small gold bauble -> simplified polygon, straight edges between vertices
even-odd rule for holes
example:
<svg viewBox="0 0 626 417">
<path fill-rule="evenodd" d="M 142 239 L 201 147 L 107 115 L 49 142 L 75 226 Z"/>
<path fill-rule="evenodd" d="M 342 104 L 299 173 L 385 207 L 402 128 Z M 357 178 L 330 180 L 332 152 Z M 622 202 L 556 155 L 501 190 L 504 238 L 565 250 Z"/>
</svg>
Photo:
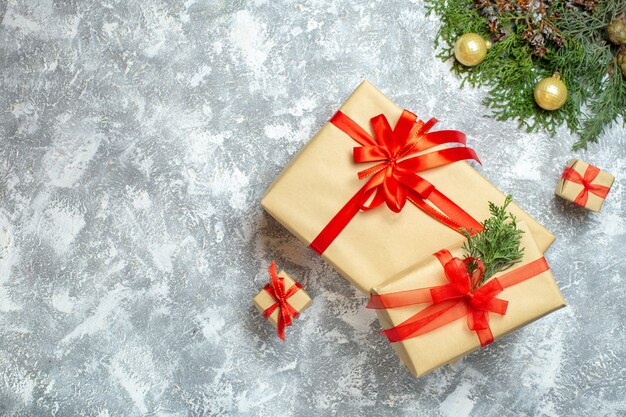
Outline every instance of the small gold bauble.
<svg viewBox="0 0 626 417">
<path fill-rule="evenodd" d="M 564 105 L 568 96 L 567 86 L 561 80 L 559 75 L 557 74 L 544 79 L 537 83 L 534 89 L 534 97 L 537 104 L 542 108 L 550 111 L 559 109 Z"/>
<path fill-rule="evenodd" d="M 491 43 L 482 38 L 481 36 L 475 33 L 468 33 L 459 37 L 456 42 L 454 48 L 454 54 L 458 62 L 466 66 L 475 66 L 479 64 L 484 60 Z"/>
<path fill-rule="evenodd" d="M 607 36 L 610 42 L 616 45 L 626 45 L 626 18 L 617 18 L 612 20 L 609 24 L 606 29 Z"/>
</svg>

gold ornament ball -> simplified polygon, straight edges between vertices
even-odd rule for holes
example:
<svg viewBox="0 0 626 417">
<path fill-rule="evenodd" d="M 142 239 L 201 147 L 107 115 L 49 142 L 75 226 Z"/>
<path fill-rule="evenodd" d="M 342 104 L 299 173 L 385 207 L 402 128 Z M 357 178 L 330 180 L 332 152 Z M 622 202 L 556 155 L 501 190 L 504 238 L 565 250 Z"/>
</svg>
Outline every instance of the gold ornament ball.
<svg viewBox="0 0 626 417">
<path fill-rule="evenodd" d="M 454 48 L 454 54 L 458 62 L 466 66 L 472 67 L 478 65 L 484 60 L 491 43 L 475 33 L 468 33 L 459 37 L 456 42 Z"/>
<path fill-rule="evenodd" d="M 606 29 L 608 39 L 615 45 L 626 45 L 626 19 L 622 18 L 616 18 L 610 22 Z"/>
<path fill-rule="evenodd" d="M 534 92 L 534 97 L 537 104 L 542 108 L 550 111 L 559 109 L 564 105 L 568 96 L 567 86 L 561 81 L 560 77 L 554 75 L 540 81 L 535 87 Z"/>
</svg>

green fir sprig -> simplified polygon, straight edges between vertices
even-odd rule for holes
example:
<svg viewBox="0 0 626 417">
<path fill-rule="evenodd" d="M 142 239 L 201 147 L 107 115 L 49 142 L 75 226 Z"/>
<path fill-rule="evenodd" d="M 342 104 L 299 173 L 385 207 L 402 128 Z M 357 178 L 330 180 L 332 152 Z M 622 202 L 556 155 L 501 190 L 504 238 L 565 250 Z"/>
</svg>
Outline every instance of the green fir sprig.
<svg viewBox="0 0 626 417">
<path fill-rule="evenodd" d="M 469 257 L 479 259 L 483 262 L 485 270 L 480 285 L 497 273 L 507 269 L 520 261 L 523 256 L 523 249 L 521 245 L 522 230 L 518 229 L 515 216 L 506 210 L 511 201 L 512 197 L 508 194 L 502 206 L 498 206 L 490 201 L 489 206 L 491 217 L 482 222 L 483 230 L 473 235 L 467 229 L 464 233 L 467 239 L 463 247 Z"/>
<path fill-rule="evenodd" d="M 517 120 L 520 126 L 528 131 L 544 130 L 552 136 L 563 122 L 573 132 L 578 133 L 579 139 L 573 146 L 574 150 L 585 148 L 591 142 L 596 142 L 605 129 L 615 121 L 626 121 L 626 79 L 616 65 L 617 47 L 606 40 L 605 29 L 609 22 L 626 11 L 626 1 L 567 0 L 427 0 L 427 9 L 440 17 L 442 24 L 436 38 L 436 45 L 444 47 L 437 57 L 447 60 L 453 57 L 453 47 L 459 36 L 469 32 L 475 32 L 492 41 L 493 45 L 484 61 L 476 67 L 468 68 L 453 60 L 452 70 L 462 78 L 462 86 L 467 82 L 473 86 L 487 86 L 489 90 L 484 102 L 497 120 Z M 568 99 L 564 107 L 556 111 L 545 111 L 534 103 L 533 90 L 537 82 L 556 73 L 560 74 L 568 89 Z"/>
</svg>

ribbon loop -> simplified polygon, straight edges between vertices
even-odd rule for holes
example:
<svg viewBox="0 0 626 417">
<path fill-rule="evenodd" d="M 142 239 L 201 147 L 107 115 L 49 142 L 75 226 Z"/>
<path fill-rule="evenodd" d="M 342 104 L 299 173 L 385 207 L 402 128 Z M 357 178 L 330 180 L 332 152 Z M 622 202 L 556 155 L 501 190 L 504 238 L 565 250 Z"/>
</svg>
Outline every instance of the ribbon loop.
<svg viewBox="0 0 626 417">
<path fill-rule="evenodd" d="M 388 152 L 388 148 L 381 146 L 377 145 L 373 146 L 369 145 L 367 146 L 355 147 L 353 150 L 353 159 L 355 163 L 361 163 L 374 162 L 386 160 L 391 158 L 391 156 Z"/>
<path fill-rule="evenodd" d="M 376 116 L 371 119 L 371 123 L 374 133 L 375 138 L 379 146 L 383 147 L 387 149 L 391 157 L 395 156 L 396 151 L 395 146 L 396 145 L 395 136 L 389 123 L 387 119 L 384 114 L 379 114 L 381 115 Z"/>
</svg>

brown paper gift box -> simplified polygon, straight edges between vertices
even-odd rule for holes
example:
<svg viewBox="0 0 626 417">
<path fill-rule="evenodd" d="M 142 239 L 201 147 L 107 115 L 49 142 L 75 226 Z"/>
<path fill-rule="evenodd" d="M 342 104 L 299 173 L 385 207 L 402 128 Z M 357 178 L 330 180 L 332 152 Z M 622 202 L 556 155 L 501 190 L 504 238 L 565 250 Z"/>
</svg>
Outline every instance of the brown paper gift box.
<svg viewBox="0 0 626 417">
<path fill-rule="evenodd" d="M 301 287 L 297 292 L 287 299 L 290 304 L 299 314 L 313 303 L 307 292 Z M 266 309 L 273 305 L 275 301 L 265 289 L 262 289 L 253 299 L 254 304 L 262 315 Z M 291 276 L 282 270 L 277 275 L 285 279 L 285 290 L 286 292 L 296 283 Z M 277 308 L 267 319 L 275 327 L 277 327 L 279 310 Z"/>
<path fill-rule="evenodd" d="M 480 347 L 480 343 L 476 333 L 468 328 L 466 319 L 462 318 L 422 335 L 391 344 L 402 361 L 412 374 L 421 376 L 441 366 L 455 361 Z M 566 305 L 550 269 L 516 285 L 504 289 L 497 297 L 509 301 L 508 309 L 505 316 L 490 314 L 490 326 L 495 340 L 514 330 Z M 382 294 L 434 286 L 447 283 L 442 266 L 435 256 L 431 256 L 422 262 L 372 290 L 372 294 Z M 399 325 L 407 319 L 428 306 L 427 304 L 406 307 L 376 310 L 381 326 L 386 329 Z M 526 232 L 522 235 L 522 245 L 525 249 L 522 261 L 509 270 L 496 274 L 496 277 L 538 259 L 543 256 L 524 223 L 517 225 Z M 465 254 L 460 245 L 450 251 L 453 256 L 463 258 Z"/>
<path fill-rule="evenodd" d="M 352 159 L 353 149 L 357 143 L 331 123 L 326 123 L 321 129 L 284 169 L 268 189 L 261 202 L 265 210 L 301 240 L 308 245 L 365 183 L 357 178 L 357 172 L 370 166 L 366 164 L 355 164 Z M 374 287 L 443 247 L 450 247 L 464 240 L 462 235 L 438 222 L 408 202 L 401 213 L 396 214 L 383 206 L 364 212 L 359 212 L 326 250 L 322 256 L 361 291 L 368 293 Z M 488 201 L 501 204 L 506 196 L 485 179 L 465 161 L 452 164 L 422 172 L 421 176 L 479 221 L 489 217 Z M 393 128 L 403 111 L 365 80 L 339 109 L 372 135 L 370 119 L 378 114 L 385 114 Z M 545 251 L 554 240 L 554 236 L 516 205 L 511 204 L 510 209 L 520 220 L 527 223 L 541 251 Z"/>
<path fill-rule="evenodd" d="M 585 187 L 581 184 L 567 180 L 561 177 L 558 182 L 555 190 L 555 194 L 569 201 L 574 202 L 579 194 Z M 597 195 L 592 192 L 588 192 L 587 202 L 584 207 L 595 212 L 599 212 L 606 198 Z M 596 178 L 591 183 L 595 185 L 607 186 L 610 189 L 614 181 L 614 176 L 604 171 L 600 170 Z M 566 168 L 571 168 L 583 176 L 590 164 L 576 159 L 572 159 L 567 164 Z"/>
</svg>

